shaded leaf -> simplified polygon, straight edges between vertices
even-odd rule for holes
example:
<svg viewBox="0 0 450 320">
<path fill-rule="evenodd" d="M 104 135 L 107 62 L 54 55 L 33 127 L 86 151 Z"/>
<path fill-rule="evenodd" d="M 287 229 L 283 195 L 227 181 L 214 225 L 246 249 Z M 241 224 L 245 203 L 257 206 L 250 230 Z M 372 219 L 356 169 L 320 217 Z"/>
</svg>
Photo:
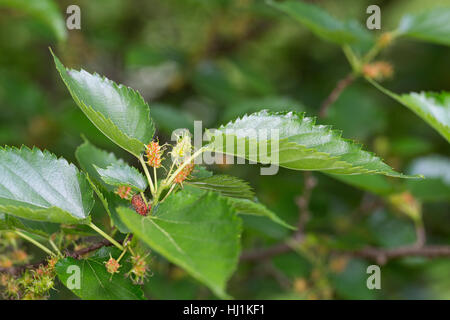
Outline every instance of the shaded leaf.
<svg viewBox="0 0 450 320">
<path fill-rule="evenodd" d="M 209 177 L 194 179 L 187 181 L 186 184 L 196 188 L 198 188 L 209 191 L 213 191 L 225 196 L 237 198 L 244 198 L 248 199 L 253 200 L 254 196 L 254 193 L 248 183 L 245 181 L 233 176 L 223 175 L 214 175 Z"/>
<path fill-rule="evenodd" d="M 130 233 L 129 229 L 123 224 L 118 215 L 116 209 L 119 206 L 125 206 L 130 204 L 130 200 L 122 199 L 113 192 L 109 192 L 99 187 L 88 177 L 90 183 L 92 188 L 100 200 L 106 211 L 110 219 L 111 227 L 117 227 L 118 230 L 123 233 Z"/>
<path fill-rule="evenodd" d="M 446 45 L 450 45 L 450 7 L 443 7 L 439 8 L 436 8 L 416 14 L 408 14 L 403 17 L 402 18 L 396 32 L 401 36 L 412 38 L 417 40 L 441 44 Z"/>
<path fill-rule="evenodd" d="M 144 149 L 144 144 L 150 142 L 154 134 L 154 126 L 149 113 L 149 107 L 137 91 L 122 85 L 118 85 L 112 81 L 97 74 L 91 74 L 83 70 L 79 71 L 67 69 L 63 66 L 57 57 L 53 55 L 56 67 L 59 72 L 61 77 L 76 103 L 97 128 L 111 140 L 118 145 L 129 152 L 138 157 Z"/>
<path fill-rule="evenodd" d="M 204 192 L 190 192 L 185 189 L 171 196 L 158 206 L 152 210 L 152 216 L 142 217 L 132 210 L 122 207 L 118 209 L 119 216 L 136 237 L 142 240 L 154 250 L 172 262 L 183 268 L 195 278 L 208 286 L 219 297 L 226 298 L 225 287 L 227 281 L 237 266 L 240 249 L 241 222 L 227 200 L 214 193 Z"/>
<path fill-rule="evenodd" d="M 450 201 L 450 159 L 447 157 L 436 155 L 429 155 L 431 156 L 422 157 L 414 160 L 407 171 L 413 174 L 423 174 L 426 179 L 418 181 L 408 181 L 407 186 L 414 196 L 423 201 Z"/>
<path fill-rule="evenodd" d="M 36 148 L 32 150 L 24 146 L 20 149 L 7 147 L 0 150 L 0 211 L 16 216 L 28 219 L 49 222 L 72 224 L 77 223 L 87 223 L 90 219 L 89 214 L 94 202 L 91 188 L 84 174 L 79 172 L 73 164 L 69 164 L 65 159 L 59 158 L 47 151 L 42 151 Z"/>
<path fill-rule="evenodd" d="M 238 214 L 252 215 L 257 216 L 261 216 L 266 217 L 279 224 L 287 228 L 292 230 L 296 230 L 296 228 L 288 224 L 280 218 L 272 211 L 270 210 L 262 204 L 258 202 L 251 201 L 247 199 L 237 198 L 230 198 L 231 204 Z"/>
<path fill-rule="evenodd" d="M 77 260 L 70 257 L 65 258 L 58 261 L 55 267 L 58 277 L 64 285 L 70 289 L 71 279 L 70 278 L 74 273 L 73 269 L 68 268 L 72 266 L 78 266 L 81 273 L 80 285 L 79 289 L 71 289 L 79 297 L 86 300 L 144 300 L 143 292 L 138 285 L 134 285 L 130 279 L 124 275 L 131 269 L 131 265 L 128 261 L 130 256 L 126 253 L 121 262 L 120 272 L 112 275 L 106 271 L 105 262 L 109 260 L 110 255 L 117 260 L 121 253 L 117 248 L 111 248 L 103 247 L 96 252 L 93 256 L 85 259 Z"/>
<path fill-rule="evenodd" d="M 16 217 L 2 213 L 0 213 L 0 229 L 9 230 L 19 229 L 27 232 L 47 238 L 52 234 L 60 230 L 60 225 L 53 223 L 44 222 L 40 221 L 35 221 Z"/>
<path fill-rule="evenodd" d="M 137 169 L 126 164 L 117 164 L 117 163 L 109 166 L 105 169 L 100 168 L 95 165 L 94 166 L 104 182 L 110 185 L 118 187 L 125 185 L 130 187 L 135 190 L 142 192 L 147 188 L 147 180 Z"/>
<path fill-rule="evenodd" d="M 342 182 L 350 185 L 359 189 L 371 192 L 378 195 L 388 195 L 393 193 L 399 190 L 399 187 L 398 187 L 386 177 L 381 175 L 344 175 L 330 174 L 328 175 Z"/>
<path fill-rule="evenodd" d="M 39 20 L 43 23 L 50 28 L 53 33 L 58 40 L 65 40 L 67 37 L 66 27 L 65 22 L 60 10 L 56 4 L 53 0 L 41 0 L 37 1 L 21 0 L 0 0 L 0 6 L 5 6 L 19 10 L 26 13 L 35 18 Z"/>
<path fill-rule="evenodd" d="M 98 148 L 91 143 L 86 139 L 85 139 L 84 143 L 77 148 L 75 152 L 75 156 L 80 166 L 84 171 L 88 173 L 89 177 L 99 184 L 104 188 L 109 191 L 114 191 L 116 188 L 104 182 L 101 178 L 94 165 L 100 168 L 105 168 L 112 164 L 116 164 L 120 165 L 126 163 L 121 159 L 117 158 L 114 154 Z"/>
<path fill-rule="evenodd" d="M 291 1 L 278 2 L 270 1 L 269 4 L 286 13 L 305 26 L 309 29 L 316 35 L 324 40 L 339 44 L 340 45 L 361 42 L 366 42 L 372 40 L 371 34 L 360 26 L 356 21 L 349 21 L 343 22 L 335 18 L 319 7 L 315 5 L 306 3 L 301 1 Z"/>
<path fill-rule="evenodd" d="M 430 92 L 413 93 L 399 95 L 394 93 L 383 87 L 375 81 L 368 79 L 371 83 L 381 91 L 410 109 L 436 130 L 450 143 L 450 92 L 443 91 L 442 93 Z"/>
</svg>

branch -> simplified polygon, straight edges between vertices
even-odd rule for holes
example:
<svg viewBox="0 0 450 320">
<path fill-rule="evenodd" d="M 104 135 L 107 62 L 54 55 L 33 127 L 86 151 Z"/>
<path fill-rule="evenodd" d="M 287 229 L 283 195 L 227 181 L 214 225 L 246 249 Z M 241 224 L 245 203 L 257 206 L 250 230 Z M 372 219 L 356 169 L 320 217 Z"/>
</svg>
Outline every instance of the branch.
<svg viewBox="0 0 450 320">
<path fill-rule="evenodd" d="M 270 247 L 261 249 L 257 249 L 250 251 L 245 251 L 241 254 L 240 259 L 242 261 L 250 261 L 265 260 L 278 255 L 291 251 L 291 247 L 286 243 L 280 243 Z"/>
<path fill-rule="evenodd" d="M 264 260 L 283 253 L 289 252 L 293 248 L 287 243 L 293 242 L 296 244 L 301 242 L 304 237 L 304 228 L 310 216 L 309 207 L 310 198 L 313 190 L 317 184 L 317 180 L 314 177 L 311 172 L 307 171 L 304 174 L 304 186 L 302 195 L 296 198 L 296 203 L 298 207 L 299 215 L 297 227 L 298 227 L 297 231 L 293 235 L 290 241 L 280 243 L 268 248 L 244 252 L 240 257 L 241 261 Z"/>
<path fill-rule="evenodd" d="M 432 245 L 419 247 L 416 245 L 388 249 L 369 247 L 358 250 L 338 250 L 337 253 L 342 253 L 375 261 L 377 264 L 384 265 L 390 260 L 411 256 L 419 256 L 429 258 L 446 257 L 450 257 L 450 246 L 438 245 Z M 267 248 L 244 252 L 239 259 L 242 261 L 253 261 L 266 260 L 278 255 L 291 251 L 293 246 L 300 245 L 304 239 L 297 239 L 290 244 L 284 243 L 278 244 Z"/>
<path fill-rule="evenodd" d="M 65 252 L 65 256 L 69 256 L 76 259 L 80 259 L 84 255 L 96 250 L 102 247 L 108 246 L 112 246 L 113 244 L 104 238 L 103 240 L 83 249 L 77 250 L 71 252 L 66 250 Z M 7 268 L 0 267 L 0 273 L 8 273 L 13 275 L 17 275 L 27 270 L 37 269 L 42 265 L 47 265 L 47 261 L 46 259 L 35 263 L 19 266 Z"/>
<path fill-rule="evenodd" d="M 355 79 L 354 73 L 350 73 L 344 78 L 339 81 L 336 86 L 322 104 L 319 112 L 319 116 L 323 118 L 324 117 L 326 116 L 328 109 L 338 98 L 341 94 L 344 89 L 352 83 Z"/>
<path fill-rule="evenodd" d="M 446 246 L 432 245 L 420 247 L 414 245 L 410 246 L 407 246 L 390 249 L 384 249 L 369 247 L 359 250 L 351 251 L 347 252 L 351 255 L 366 258 L 374 261 L 381 265 L 386 264 L 389 260 L 399 258 L 411 256 L 418 256 L 430 258 L 445 257 L 450 257 L 450 246 Z"/>
<path fill-rule="evenodd" d="M 390 260 L 410 256 L 420 256 L 429 258 L 442 257 L 450 257 L 450 246 L 445 246 L 433 245 L 425 246 L 426 234 L 423 225 L 420 224 L 416 226 L 416 241 L 414 244 L 390 249 L 368 247 L 358 250 L 333 250 L 338 253 L 342 253 L 372 260 L 381 265 L 385 264 Z M 312 192 L 317 182 L 310 172 L 305 172 L 304 189 L 302 195 L 297 198 L 297 205 L 299 209 L 299 216 L 298 229 L 291 238 L 284 242 L 265 248 L 248 251 L 244 251 L 240 257 L 240 261 L 255 261 L 266 260 L 278 255 L 289 252 L 302 243 L 304 239 L 304 227 L 309 217 L 309 203 Z"/>
<path fill-rule="evenodd" d="M 299 217 L 297 226 L 298 228 L 297 233 L 298 235 L 303 233 L 305 225 L 310 218 L 309 205 L 310 200 L 311 196 L 313 190 L 317 184 L 317 180 L 313 176 L 311 172 L 307 171 L 304 174 L 304 185 L 303 192 L 301 196 L 297 197 L 296 201 L 299 211 Z"/>
</svg>

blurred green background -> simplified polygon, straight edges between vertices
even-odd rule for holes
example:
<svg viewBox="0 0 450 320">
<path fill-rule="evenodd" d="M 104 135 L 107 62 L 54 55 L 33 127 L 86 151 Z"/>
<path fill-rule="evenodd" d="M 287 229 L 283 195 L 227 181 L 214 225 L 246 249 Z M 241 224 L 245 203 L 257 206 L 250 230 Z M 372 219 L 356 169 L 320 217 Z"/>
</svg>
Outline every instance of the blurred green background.
<svg viewBox="0 0 450 320">
<path fill-rule="evenodd" d="M 66 66 L 97 73 L 138 90 L 150 105 L 151 114 L 157 125 L 157 136 L 163 141 L 169 140 L 172 130 L 183 127 L 192 128 L 194 120 L 202 120 L 204 127 L 215 127 L 239 116 L 262 109 L 303 111 L 312 116 L 317 116 L 320 105 L 341 78 L 351 70 L 340 47 L 322 41 L 300 24 L 262 1 L 252 0 L 187 0 L 143 1 L 103 0 L 55 1 L 56 6 L 47 8 L 46 14 L 13 6 L 0 2 L 0 145 L 37 145 L 76 163 L 74 151 L 82 142 L 81 133 L 97 146 L 111 151 L 135 164 L 129 155 L 114 145 L 97 130 L 76 106 L 56 72 L 48 48 L 52 47 Z M 382 268 L 382 290 L 367 290 L 366 285 L 368 260 L 345 257 L 331 252 L 335 248 L 357 248 L 365 246 L 392 247 L 415 242 L 414 224 L 407 216 L 397 211 L 374 195 L 357 189 L 320 173 L 313 173 L 318 182 L 310 203 L 311 218 L 306 227 L 308 240 L 302 252 L 282 254 L 268 261 L 241 263 L 229 285 L 229 293 L 236 298 L 249 299 L 395 299 L 450 299 L 450 259 L 407 258 L 391 261 Z M 437 178 L 426 181 L 408 182 L 404 185 L 423 206 L 423 216 L 429 243 L 450 244 L 450 152 L 448 143 L 434 130 L 412 112 L 360 79 L 346 89 L 331 107 L 327 117 L 318 121 L 343 131 L 343 137 L 356 140 L 383 157 L 388 164 L 401 172 L 429 172 Z M 394 92 L 450 90 L 450 47 L 400 40 L 379 57 L 394 65 L 394 76 L 383 84 Z M 281 169 L 276 176 L 260 176 L 258 166 L 214 166 L 215 171 L 238 176 L 249 181 L 262 202 L 288 222 L 295 225 L 298 217 L 295 199 L 302 194 L 303 174 Z M 376 33 L 394 29 L 402 15 L 438 5 L 450 5 L 450 1 L 401 0 L 397 1 L 326 0 L 312 1 L 341 19 L 353 18 L 365 25 L 367 5 L 377 4 L 381 7 L 382 29 Z M 153 299 L 182 299 L 213 298 L 211 293 L 183 272 L 158 256 L 154 256 L 152 262 L 153 275 L 146 284 L 146 294 Z M 285 239 L 292 232 L 264 219 L 246 218 L 242 249 L 267 246 Z M 66 7 L 76 3 L 81 9 L 81 30 L 65 30 Z M 60 285 L 51 298 L 75 298 Z M 98 205 L 96 214 L 100 216 L 103 209 Z"/>
</svg>

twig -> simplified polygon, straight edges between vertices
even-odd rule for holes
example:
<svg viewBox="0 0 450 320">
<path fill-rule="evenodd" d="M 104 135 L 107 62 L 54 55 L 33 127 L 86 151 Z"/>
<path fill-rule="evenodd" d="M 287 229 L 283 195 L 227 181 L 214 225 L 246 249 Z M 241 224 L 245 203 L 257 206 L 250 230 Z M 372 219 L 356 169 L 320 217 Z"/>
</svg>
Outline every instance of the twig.
<svg viewBox="0 0 450 320">
<path fill-rule="evenodd" d="M 103 240 L 85 248 L 71 252 L 66 250 L 65 255 L 76 259 L 80 259 L 84 255 L 101 248 L 101 247 L 112 246 L 113 244 L 104 238 Z M 39 266 L 48 264 L 46 259 L 38 262 L 33 263 L 25 265 L 7 268 L 0 267 L 0 273 L 8 273 L 14 275 L 19 274 L 28 269 L 35 269 L 39 268 Z"/>
<path fill-rule="evenodd" d="M 301 196 L 297 197 L 296 201 L 299 211 L 299 215 L 297 227 L 298 227 L 297 234 L 302 234 L 304 230 L 305 225 L 310 217 L 309 204 L 312 192 L 315 187 L 317 183 L 316 179 L 315 179 L 310 171 L 306 171 L 304 174 L 304 187 L 303 192 Z"/>
<path fill-rule="evenodd" d="M 270 247 L 261 249 L 257 249 L 250 251 L 244 251 L 240 257 L 241 262 L 242 261 L 253 261 L 269 259 L 269 258 L 291 251 L 291 247 L 286 243 L 280 243 Z"/>
<path fill-rule="evenodd" d="M 336 86 L 322 104 L 319 112 L 319 116 L 323 118 L 324 117 L 326 116 L 328 109 L 338 98 L 341 94 L 344 89 L 352 83 L 355 79 L 355 74 L 351 73 L 344 78 L 339 81 L 338 82 Z"/>
<path fill-rule="evenodd" d="M 424 227 L 422 223 L 418 224 L 416 224 L 416 242 L 414 245 L 415 247 L 420 248 L 424 246 L 426 242 L 426 233 Z"/>
<path fill-rule="evenodd" d="M 240 257 L 241 261 L 258 260 L 264 260 L 280 254 L 288 252 L 292 249 L 289 243 L 293 242 L 297 244 L 303 240 L 304 229 L 305 225 L 308 220 L 310 215 L 309 208 L 309 204 L 312 192 L 318 182 L 311 172 L 307 171 L 304 174 L 304 186 L 302 195 L 297 198 L 296 201 L 299 210 L 298 227 L 297 231 L 293 235 L 287 242 L 280 243 L 268 248 L 244 252 Z"/>
<path fill-rule="evenodd" d="M 93 223 L 92 222 L 88 225 L 98 233 L 103 236 L 103 237 L 114 245 L 119 249 L 122 251 L 124 250 L 123 246 L 102 230 Z"/>
<path fill-rule="evenodd" d="M 369 247 L 357 250 L 339 250 L 338 253 L 345 253 L 349 255 L 361 257 L 372 260 L 381 265 L 385 264 L 390 260 L 410 256 L 419 256 L 431 258 L 440 257 L 450 257 L 450 246 L 445 246 L 431 245 L 425 246 L 426 238 L 425 230 L 422 224 L 416 224 L 416 231 L 417 238 L 415 244 L 389 249 Z M 240 258 L 241 261 L 255 261 L 266 260 L 278 255 L 291 251 L 293 247 L 300 245 L 304 239 L 303 233 L 305 224 L 309 216 L 309 203 L 312 191 L 316 184 L 315 178 L 308 171 L 305 175 L 304 187 L 303 194 L 297 198 L 297 203 L 299 210 L 299 216 L 298 229 L 291 238 L 284 242 L 266 248 L 243 252 Z"/>
<path fill-rule="evenodd" d="M 399 258 L 411 256 L 418 256 L 430 258 L 443 257 L 450 257 L 450 246 L 443 246 L 433 245 L 418 247 L 415 245 L 410 246 L 406 246 L 390 249 L 384 249 L 369 247 L 360 250 L 350 251 L 348 252 L 350 255 L 357 256 L 373 260 L 379 264 L 382 265 L 388 262 L 389 260 Z"/>
</svg>

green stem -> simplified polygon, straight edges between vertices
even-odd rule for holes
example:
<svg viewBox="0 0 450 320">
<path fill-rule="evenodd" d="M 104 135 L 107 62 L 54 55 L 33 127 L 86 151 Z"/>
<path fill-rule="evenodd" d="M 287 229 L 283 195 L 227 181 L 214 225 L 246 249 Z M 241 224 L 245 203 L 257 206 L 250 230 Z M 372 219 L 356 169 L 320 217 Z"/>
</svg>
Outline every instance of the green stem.
<svg viewBox="0 0 450 320">
<path fill-rule="evenodd" d="M 122 252 L 117 261 L 117 262 L 121 262 L 120 261 L 126 252 L 128 250 L 125 248 Z"/>
<path fill-rule="evenodd" d="M 157 170 L 156 167 L 153 167 L 154 176 L 155 188 L 155 192 L 157 192 L 158 186 L 157 174 Z"/>
<path fill-rule="evenodd" d="M 166 177 L 162 183 L 162 185 L 165 185 L 167 181 L 167 180 L 170 176 L 172 172 L 175 165 L 175 162 L 172 162 L 170 169 L 166 176 Z"/>
<path fill-rule="evenodd" d="M 44 251 L 48 254 L 53 256 L 57 255 L 49 249 L 48 248 L 32 238 L 21 232 L 17 230 L 14 231 L 14 232 L 21 237 L 30 242 Z"/>
<path fill-rule="evenodd" d="M 140 192 L 140 194 L 146 206 L 148 207 L 148 202 L 146 198 L 144 193 L 142 192 Z"/>
<path fill-rule="evenodd" d="M 168 192 L 160 202 L 161 202 L 161 203 L 165 201 L 165 200 L 170 194 L 176 186 L 176 184 L 173 184 Z"/>
<path fill-rule="evenodd" d="M 49 242 L 53 248 L 57 253 L 59 256 L 63 256 L 61 252 L 54 242 L 53 241 L 52 239 L 49 239 Z"/>
<path fill-rule="evenodd" d="M 150 175 L 146 164 L 144 160 L 142 155 L 138 158 L 143 168 L 149 184 L 152 195 L 156 194 L 155 193 L 155 189 L 153 184 L 152 179 Z"/>
<path fill-rule="evenodd" d="M 178 173 L 182 171 L 185 166 L 192 162 L 195 158 L 206 150 L 206 149 L 204 146 L 197 151 L 190 157 L 179 167 L 177 169 L 170 177 L 166 183 L 164 183 L 166 187 L 170 185 L 178 174 Z"/>
<path fill-rule="evenodd" d="M 350 46 L 346 45 L 345 44 L 342 48 L 343 51 L 348 61 L 351 66 L 353 71 L 355 74 L 359 74 L 361 67 L 361 63 L 359 59 L 354 53 Z"/>
<path fill-rule="evenodd" d="M 96 225 L 91 222 L 89 225 L 89 226 L 101 235 L 106 239 L 109 241 L 119 249 L 122 251 L 124 250 L 123 246 L 120 244 L 115 240 L 99 228 Z"/>
</svg>

